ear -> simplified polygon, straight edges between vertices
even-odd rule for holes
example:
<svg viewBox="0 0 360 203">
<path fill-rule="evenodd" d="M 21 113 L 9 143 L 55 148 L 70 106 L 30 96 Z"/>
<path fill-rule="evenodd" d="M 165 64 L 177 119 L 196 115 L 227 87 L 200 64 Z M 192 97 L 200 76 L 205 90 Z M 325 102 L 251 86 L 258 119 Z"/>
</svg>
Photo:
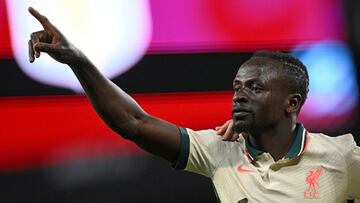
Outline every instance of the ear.
<svg viewBox="0 0 360 203">
<path fill-rule="evenodd" d="M 289 113 L 297 113 L 299 111 L 302 100 L 302 98 L 301 94 L 297 93 L 292 94 L 288 95 L 286 105 L 286 112 Z"/>
</svg>

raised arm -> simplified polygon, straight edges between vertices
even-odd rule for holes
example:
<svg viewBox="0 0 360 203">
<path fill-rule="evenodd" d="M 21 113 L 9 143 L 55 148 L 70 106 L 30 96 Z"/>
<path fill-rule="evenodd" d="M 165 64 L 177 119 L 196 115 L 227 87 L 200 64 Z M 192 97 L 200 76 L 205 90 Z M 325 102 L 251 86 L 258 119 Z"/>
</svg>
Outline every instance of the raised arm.
<svg viewBox="0 0 360 203">
<path fill-rule="evenodd" d="M 44 30 L 32 33 L 29 42 L 29 59 L 32 64 L 36 58 L 40 57 L 40 52 L 45 52 L 58 62 L 66 64 L 70 67 L 80 82 L 86 94 L 95 110 L 110 128 L 127 139 L 131 140 L 148 152 L 162 157 L 175 164 L 179 152 L 180 144 L 180 133 L 178 127 L 173 124 L 147 114 L 130 96 L 104 76 L 100 72 L 83 53 L 68 41 L 65 37 L 49 20 L 34 9 L 30 7 L 29 11 L 41 24 Z"/>
</svg>

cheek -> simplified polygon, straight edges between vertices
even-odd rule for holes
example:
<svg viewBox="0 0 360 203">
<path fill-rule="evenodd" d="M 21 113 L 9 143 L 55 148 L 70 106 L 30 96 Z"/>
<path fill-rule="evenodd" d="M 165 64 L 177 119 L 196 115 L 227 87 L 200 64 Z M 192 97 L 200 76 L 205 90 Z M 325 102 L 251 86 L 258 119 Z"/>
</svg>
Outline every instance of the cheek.
<svg viewBox="0 0 360 203">
<path fill-rule="evenodd" d="M 280 98 L 272 98 L 269 104 L 268 113 L 274 117 L 282 117 L 280 116 L 284 115 L 284 104 L 282 99 Z"/>
<path fill-rule="evenodd" d="M 262 100 L 262 102 L 257 105 L 258 109 L 257 110 L 258 114 L 256 117 L 256 119 L 270 120 L 277 119 L 282 116 L 283 112 L 284 112 L 282 100 L 279 99 L 281 98 L 273 97 L 267 97 Z"/>
</svg>

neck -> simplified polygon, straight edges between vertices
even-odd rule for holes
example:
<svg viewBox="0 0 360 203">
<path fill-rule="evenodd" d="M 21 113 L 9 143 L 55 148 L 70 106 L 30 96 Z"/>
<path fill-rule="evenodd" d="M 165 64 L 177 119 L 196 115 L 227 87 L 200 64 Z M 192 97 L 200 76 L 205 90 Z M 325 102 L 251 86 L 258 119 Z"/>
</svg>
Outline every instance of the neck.
<svg viewBox="0 0 360 203">
<path fill-rule="evenodd" d="M 294 141 L 295 135 L 296 122 L 291 120 L 285 122 L 280 122 L 275 125 L 265 129 L 254 132 L 249 133 L 249 138 L 251 145 L 263 151 L 271 154 L 275 161 L 279 160 L 287 154 L 291 147 Z"/>
</svg>

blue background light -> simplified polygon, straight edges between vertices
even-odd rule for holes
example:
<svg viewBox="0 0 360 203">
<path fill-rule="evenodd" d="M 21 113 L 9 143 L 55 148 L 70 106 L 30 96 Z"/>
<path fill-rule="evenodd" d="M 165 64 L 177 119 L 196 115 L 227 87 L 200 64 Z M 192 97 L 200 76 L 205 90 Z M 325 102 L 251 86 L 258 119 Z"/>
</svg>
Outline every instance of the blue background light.
<svg viewBox="0 0 360 203">
<path fill-rule="evenodd" d="M 332 119 L 326 120 L 324 116 L 336 117 L 337 116 L 345 116 L 352 113 L 352 110 L 357 106 L 358 100 L 358 91 L 356 71 L 352 54 L 348 47 L 344 43 L 332 41 L 331 41 L 317 43 L 304 50 L 296 50 L 291 53 L 300 58 L 301 61 L 307 66 L 310 79 L 310 83 L 308 99 L 303 108 L 302 113 L 307 117 L 304 121 L 305 123 L 309 119 L 322 124 L 333 121 Z"/>
</svg>

